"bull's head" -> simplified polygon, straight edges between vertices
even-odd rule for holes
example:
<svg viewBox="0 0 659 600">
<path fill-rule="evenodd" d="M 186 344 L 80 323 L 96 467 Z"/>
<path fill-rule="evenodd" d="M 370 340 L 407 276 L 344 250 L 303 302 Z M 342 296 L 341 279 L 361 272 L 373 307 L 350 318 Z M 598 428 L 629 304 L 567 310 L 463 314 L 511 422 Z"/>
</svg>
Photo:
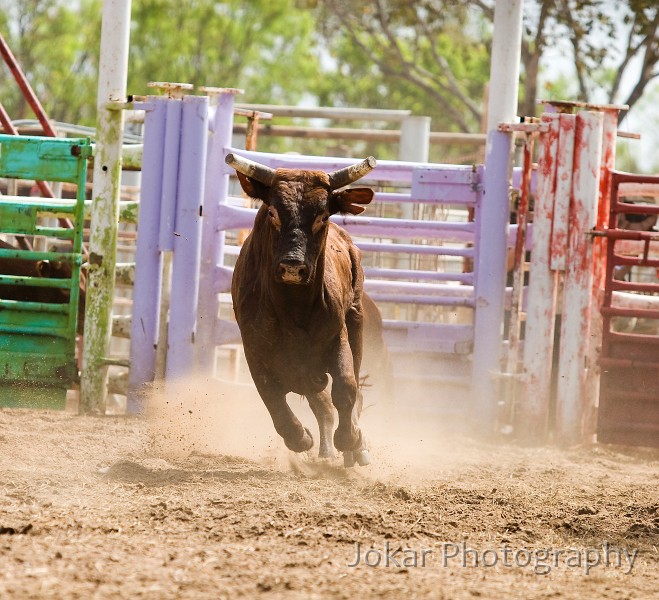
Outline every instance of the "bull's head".
<svg viewBox="0 0 659 600">
<path fill-rule="evenodd" d="M 313 280 L 318 259 L 324 248 L 327 235 L 329 218 L 332 214 L 341 213 L 359 214 L 365 209 L 361 206 L 371 202 L 374 194 L 370 188 L 340 189 L 364 176 L 375 167 L 376 161 L 372 156 L 359 163 L 328 174 L 322 171 L 274 169 L 229 153 L 225 161 L 236 170 L 240 183 L 245 193 L 251 197 L 262 200 L 264 204 L 260 211 L 267 211 L 267 217 L 274 234 L 275 243 L 274 267 L 276 280 L 283 283 L 305 285 Z"/>
</svg>

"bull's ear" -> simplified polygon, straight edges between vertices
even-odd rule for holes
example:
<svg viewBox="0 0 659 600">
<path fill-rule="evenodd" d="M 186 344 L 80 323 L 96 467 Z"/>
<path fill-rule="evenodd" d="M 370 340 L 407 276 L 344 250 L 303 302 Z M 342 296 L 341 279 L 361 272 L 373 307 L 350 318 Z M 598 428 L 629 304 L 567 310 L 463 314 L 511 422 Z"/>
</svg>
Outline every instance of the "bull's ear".
<svg viewBox="0 0 659 600">
<path fill-rule="evenodd" d="M 329 206 L 331 214 L 340 213 L 349 213 L 355 215 L 362 213 L 365 209 L 361 205 L 369 204 L 373 200 L 374 192 L 369 188 L 351 188 L 341 191 L 332 193 L 330 200 Z"/>
<path fill-rule="evenodd" d="M 261 200 L 268 205 L 269 188 L 266 185 L 239 172 L 237 172 L 237 177 L 244 192 L 252 198 Z"/>
</svg>

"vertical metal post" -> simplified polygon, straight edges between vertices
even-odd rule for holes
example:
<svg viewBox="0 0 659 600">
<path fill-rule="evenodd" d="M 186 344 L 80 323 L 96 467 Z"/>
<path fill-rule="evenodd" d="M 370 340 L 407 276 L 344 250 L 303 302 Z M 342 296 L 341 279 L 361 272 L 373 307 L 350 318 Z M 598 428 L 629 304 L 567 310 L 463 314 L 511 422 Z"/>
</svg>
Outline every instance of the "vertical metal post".
<svg viewBox="0 0 659 600">
<path fill-rule="evenodd" d="M 398 157 L 400 161 L 427 163 L 429 159 L 429 143 L 431 118 L 426 116 L 409 116 L 402 119 L 401 126 Z M 412 203 L 403 203 L 401 206 L 401 218 L 406 219 L 414 219 L 414 213 L 415 205 Z M 411 264 L 411 255 L 400 254 L 398 258 L 398 267 L 404 269 L 410 269 L 417 268 L 418 265 Z M 402 238 L 399 242 L 405 243 L 410 241 Z"/>
<path fill-rule="evenodd" d="M 228 197 L 230 169 L 225 165 L 224 158 L 226 149 L 230 147 L 232 138 L 234 97 L 241 90 L 229 89 L 216 89 L 217 104 L 214 117 L 211 123 L 205 177 L 204 206 L 204 217 L 202 227 L 202 253 L 199 284 L 198 325 L 198 363 L 203 371 L 210 372 L 214 368 L 215 345 L 215 327 L 218 317 L 218 299 L 215 285 L 217 270 L 224 265 L 224 250 L 225 232 L 220 230 L 218 218 L 220 204 L 226 204 Z M 203 88 L 208 94 L 213 88 Z"/>
<path fill-rule="evenodd" d="M 523 0 L 511 0 L 495 3 L 494 24 L 488 109 L 488 137 L 483 202 L 477 219 L 478 223 L 477 243 L 475 332 L 473 360 L 472 417 L 476 428 L 486 434 L 492 434 L 496 417 L 497 391 L 492 373 L 500 370 L 500 366 L 505 287 L 507 238 L 509 218 L 509 178 L 512 135 L 495 130 L 500 122 L 511 122 L 516 116 L 518 98 Z"/>
<path fill-rule="evenodd" d="M 179 98 L 168 98 L 166 106 L 166 118 L 162 174 L 162 195 L 160 200 L 159 241 L 159 248 L 161 252 L 172 252 L 174 247 L 174 227 L 176 216 L 176 211 L 179 171 L 179 166 L 181 137 L 182 103 Z"/>
<path fill-rule="evenodd" d="M 431 118 L 426 116 L 409 116 L 402 119 L 401 126 L 398 157 L 400 161 L 428 163 Z"/>
<path fill-rule="evenodd" d="M 527 232 L 527 228 L 530 205 L 530 195 L 533 150 L 535 139 L 535 133 L 526 133 L 523 148 L 523 166 L 521 187 L 517 211 L 517 232 L 514 249 L 514 257 L 512 273 L 512 279 L 508 334 L 508 348 L 506 360 L 506 374 L 518 375 L 520 366 L 521 316 L 524 282 Z M 514 421 L 518 392 L 518 382 L 516 378 L 512 378 L 507 381 L 506 392 L 502 399 L 504 403 L 508 402 L 509 408 L 506 421 L 510 424 L 502 431 L 510 431 L 510 426 Z"/>
<path fill-rule="evenodd" d="M 158 241 L 163 180 L 163 156 L 166 146 L 165 137 L 167 105 L 167 99 L 160 97 L 151 97 L 141 108 L 145 108 L 145 122 L 142 179 L 136 251 L 135 280 L 133 298 L 131 328 L 130 367 L 127 407 L 127 413 L 142 412 L 142 401 L 140 393 L 145 383 L 153 382 L 155 374 L 156 348 L 158 340 L 158 326 L 162 270 L 162 256 L 160 252 Z"/>
<path fill-rule="evenodd" d="M 591 326 L 593 258 L 593 247 L 590 233 L 596 225 L 602 145 L 602 113 L 584 111 L 576 114 L 575 146 L 570 213 L 570 230 L 568 236 L 568 255 L 564 289 L 557 393 L 556 426 L 559 439 L 564 444 L 582 442 L 586 415 L 586 380 L 589 367 L 588 363 Z"/>
<path fill-rule="evenodd" d="M 108 351 L 111 334 L 111 321 L 115 275 L 116 251 L 120 190 L 123 111 L 110 108 L 112 103 L 125 103 L 128 59 L 131 0 L 104 0 L 103 6 L 97 104 L 96 149 L 93 180 L 92 216 L 90 232 L 88 277 L 82 371 L 80 408 L 82 412 L 104 413 L 107 373 L 105 358 Z"/>
<path fill-rule="evenodd" d="M 193 373 L 195 360 L 195 341 L 202 231 L 202 212 L 204 193 L 204 175 L 206 168 L 208 122 L 208 96 L 185 96 L 182 102 L 183 107 L 176 216 L 174 235 L 174 249 L 172 269 L 172 278 L 166 376 L 169 380 Z"/>
<path fill-rule="evenodd" d="M 556 273 L 550 269 L 550 240 L 554 215 L 554 199 L 556 186 L 557 152 L 559 137 L 559 115 L 544 115 L 541 120 L 549 124 L 548 132 L 540 134 L 541 152 L 539 157 L 533 226 L 533 232 L 524 347 L 524 362 L 526 374 L 525 391 L 520 401 L 516 415 L 515 431 L 529 441 L 543 441 L 546 433 L 550 388 L 554 327 L 554 318 L 556 306 Z"/>
<path fill-rule="evenodd" d="M 602 305 L 606 274 L 607 237 L 598 237 L 593 239 L 593 263 L 592 302 L 593 307 L 591 327 L 591 341 L 589 353 L 589 368 L 586 386 L 586 405 L 591 409 L 592 419 L 587 419 L 585 426 L 588 433 L 595 433 L 596 428 L 595 417 L 595 406 L 599 397 L 600 375 L 599 360 L 601 353 L 603 330 L 603 320 L 599 309 Z M 618 118 L 621 110 L 627 107 L 604 106 L 600 108 L 603 114 L 602 157 L 600 168 L 600 182 L 596 229 L 601 232 L 607 228 L 609 216 L 612 179 L 612 172 L 615 168 L 615 161 Z"/>
</svg>

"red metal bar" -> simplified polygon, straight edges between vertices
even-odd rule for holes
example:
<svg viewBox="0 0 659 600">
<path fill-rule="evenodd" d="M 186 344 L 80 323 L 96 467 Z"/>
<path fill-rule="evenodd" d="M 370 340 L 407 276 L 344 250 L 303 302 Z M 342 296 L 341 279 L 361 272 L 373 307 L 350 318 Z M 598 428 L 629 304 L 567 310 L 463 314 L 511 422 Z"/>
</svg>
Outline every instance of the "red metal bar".
<svg viewBox="0 0 659 600">
<path fill-rule="evenodd" d="M 7 44 L 3 36 L 0 33 L 0 53 L 12 73 L 24 96 L 34 112 L 41 125 L 46 135 L 52 137 L 58 137 L 54 129 L 53 129 L 47 116 L 43 108 L 16 59 Z"/>
<path fill-rule="evenodd" d="M 603 315 L 629 317 L 639 317 L 651 319 L 659 319 L 659 310 L 644 309 L 638 308 L 629 308 L 607 307 L 602 307 L 600 310 Z"/>
</svg>

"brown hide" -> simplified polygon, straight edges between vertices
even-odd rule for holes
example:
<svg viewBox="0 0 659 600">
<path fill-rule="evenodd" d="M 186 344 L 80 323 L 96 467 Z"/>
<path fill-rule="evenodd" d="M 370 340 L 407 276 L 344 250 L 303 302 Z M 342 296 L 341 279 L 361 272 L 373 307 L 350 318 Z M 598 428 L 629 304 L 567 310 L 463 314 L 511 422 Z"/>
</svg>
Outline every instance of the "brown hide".
<svg viewBox="0 0 659 600">
<path fill-rule="evenodd" d="M 242 248 L 234 270 L 232 293 L 235 315 L 241 331 L 247 361 L 256 386 L 271 415 L 275 427 L 291 450 L 307 451 L 313 443 L 310 432 L 303 428 L 286 403 L 286 393 L 293 392 L 306 396 L 320 424 L 320 456 L 332 456 L 333 403 L 339 414 L 339 424 L 334 436 L 334 446 L 341 451 L 358 451 L 366 448 L 357 422 L 361 397 L 358 390 L 359 373 L 362 356 L 363 316 L 362 298 L 363 278 L 359 251 L 345 231 L 327 220 L 330 215 L 339 212 L 358 213 L 373 197 L 373 191 L 364 187 L 334 192 L 330 189 L 328 177 L 324 172 L 277 169 L 273 183 L 269 186 L 239 174 L 240 181 L 247 194 L 264 201 L 255 218 L 254 228 Z M 328 373 L 332 377 L 331 400 L 327 391 Z"/>
<path fill-rule="evenodd" d="M 363 345 L 362 380 L 365 386 L 374 385 L 380 399 L 391 401 L 394 381 L 393 376 L 393 369 L 389 352 L 383 336 L 383 323 L 381 314 L 378 307 L 365 291 L 362 296 L 362 305 L 364 317 L 363 326 Z"/>
<path fill-rule="evenodd" d="M 0 257 L 0 274 L 4 275 L 66 279 L 70 278 L 72 274 L 71 265 L 64 262 L 44 260 L 30 260 Z M 69 291 L 65 289 L 38 287 L 19 285 L 0 285 L 0 299 L 46 303 L 63 304 L 69 302 Z M 85 303 L 85 291 L 81 289 L 80 293 L 78 313 L 78 331 L 82 334 Z M 0 239 L 0 248 L 18 250 L 15 246 Z"/>
</svg>

